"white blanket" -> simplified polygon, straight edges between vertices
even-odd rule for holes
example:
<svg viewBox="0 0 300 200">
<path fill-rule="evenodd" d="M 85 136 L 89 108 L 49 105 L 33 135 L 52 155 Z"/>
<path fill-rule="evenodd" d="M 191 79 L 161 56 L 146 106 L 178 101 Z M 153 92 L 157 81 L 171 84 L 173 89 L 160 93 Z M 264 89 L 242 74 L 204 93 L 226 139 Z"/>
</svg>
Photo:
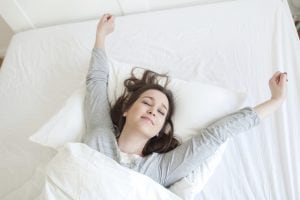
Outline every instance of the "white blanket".
<svg viewBox="0 0 300 200">
<path fill-rule="evenodd" d="M 45 183 L 43 186 L 43 191 L 37 199 L 48 200 L 55 199 L 63 200 L 68 199 L 73 200 L 80 199 L 93 200 L 91 199 L 116 200 L 180 200 L 180 198 L 150 178 L 144 175 L 122 166 L 113 160 L 101 153 L 92 149 L 86 145 L 81 143 L 69 143 L 59 150 L 58 154 L 45 166 Z"/>
</svg>

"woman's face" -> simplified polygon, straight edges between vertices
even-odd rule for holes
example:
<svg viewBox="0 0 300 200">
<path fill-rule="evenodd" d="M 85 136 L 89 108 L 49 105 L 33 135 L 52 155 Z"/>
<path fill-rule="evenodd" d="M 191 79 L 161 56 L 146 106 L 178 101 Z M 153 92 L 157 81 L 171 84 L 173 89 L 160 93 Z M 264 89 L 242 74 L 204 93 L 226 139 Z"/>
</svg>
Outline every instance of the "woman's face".
<svg viewBox="0 0 300 200">
<path fill-rule="evenodd" d="M 126 118 L 125 126 L 129 126 L 132 128 L 136 128 L 148 139 L 152 138 L 153 136 L 157 135 L 162 128 L 165 122 L 166 117 L 169 109 L 169 103 L 166 95 L 160 91 L 154 89 L 150 89 L 141 94 L 141 95 L 134 103 L 127 112 L 123 113 Z"/>
</svg>

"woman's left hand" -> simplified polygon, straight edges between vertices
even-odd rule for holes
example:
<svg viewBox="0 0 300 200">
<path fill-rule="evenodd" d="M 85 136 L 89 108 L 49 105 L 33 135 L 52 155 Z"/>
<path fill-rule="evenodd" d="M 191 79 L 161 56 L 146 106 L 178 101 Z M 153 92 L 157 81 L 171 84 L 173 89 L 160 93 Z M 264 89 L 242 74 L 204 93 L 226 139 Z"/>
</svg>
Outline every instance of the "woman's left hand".
<svg viewBox="0 0 300 200">
<path fill-rule="evenodd" d="M 283 73 L 279 71 L 277 71 L 272 77 L 269 81 L 269 86 L 271 93 L 271 99 L 278 100 L 276 101 L 283 102 L 286 98 L 286 93 L 287 81 L 288 81 L 287 77 L 287 73 L 285 72 Z"/>
<path fill-rule="evenodd" d="M 263 119 L 274 112 L 280 107 L 282 103 L 286 98 L 287 77 L 287 73 L 282 73 L 278 70 L 272 77 L 269 81 L 269 86 L 272 95 L 270 100 L 268 100 L 260 104 L 255 106 L 254 109 L 258 115 L 260 119 Z"/>
</svg>

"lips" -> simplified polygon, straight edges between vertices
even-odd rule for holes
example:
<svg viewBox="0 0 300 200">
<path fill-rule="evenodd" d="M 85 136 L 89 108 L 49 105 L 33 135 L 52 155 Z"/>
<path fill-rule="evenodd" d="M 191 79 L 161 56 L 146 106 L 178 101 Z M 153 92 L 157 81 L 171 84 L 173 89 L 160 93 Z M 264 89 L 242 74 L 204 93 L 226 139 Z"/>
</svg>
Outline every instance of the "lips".
<svg viewBox="0 0 300 200">
<path fill-rule="evenodd" d="M 154 124 L 154 123 L 149 117 L 143 116 L 140 118 L 145 119 L 150 121 L 153 126 Z"/>
</svg>

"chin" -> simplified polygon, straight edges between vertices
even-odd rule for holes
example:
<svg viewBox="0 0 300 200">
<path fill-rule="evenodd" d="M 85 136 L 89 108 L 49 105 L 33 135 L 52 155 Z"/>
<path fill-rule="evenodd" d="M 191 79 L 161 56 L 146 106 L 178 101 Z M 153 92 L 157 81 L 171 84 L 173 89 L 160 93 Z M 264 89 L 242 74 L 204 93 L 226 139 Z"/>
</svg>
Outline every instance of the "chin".
<svg viewBox="0 0 300 200">
<path fill-rule="evenodd" d="M 141 134 L 142 134 L 149 139 L 155 136 L 156 136 L 157 133 L 153 133 L 153 131 L 150 131 L 148 127 L 144 125 L 143 125 L 139 127 L 139 130 Z"/>
<path fill-rule="evenodd" d="M 155 136 L 155 135 L 148 133 L 150 134 L 145 133 L 145 136 L 149 139 L 150 139 Z"/>
<path fill-rule="evenodd" d="M 150 139 L 156 135 L 157 134 L 149 133 L 142 131 L 142 133 L 146 138 Z"/>
</svg>

